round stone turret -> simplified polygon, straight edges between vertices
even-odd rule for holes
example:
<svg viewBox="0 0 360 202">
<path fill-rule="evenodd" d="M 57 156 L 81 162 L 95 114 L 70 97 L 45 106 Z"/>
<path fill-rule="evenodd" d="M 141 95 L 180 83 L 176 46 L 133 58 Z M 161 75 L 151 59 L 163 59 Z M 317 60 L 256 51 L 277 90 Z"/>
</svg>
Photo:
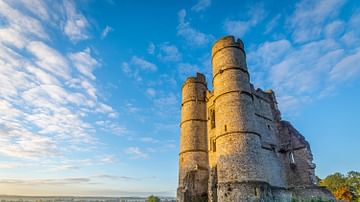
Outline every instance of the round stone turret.
<svg viewBox="0 0 360 202">
<path fill-rule="evenodd" d="M 207 130 L 206 125 L 207 121 L 206 116 L 206 96 L 207 86 L 204 75 L 198 73 L 196 77 L 191 77 L 187 79 L 182 87 L 182 104 L 180 130 L 181 128 L 180 148 L 179 171 L 179 186 L 177 194 L 178 201 L 203 201 L 207 199 L 207 189 L 209 172 L 208 171 L 207 136 Z"/>
<path fill-rule="evenodd" d="M 236 40 L 233 36 L 226 36 L 215 42 L 212 49 L 212 54 L 213 76 L 213 85 L 215 85 L 214 80 L 217 75 L 220 74 L 227 69 L 237 69 L 243 71 L 246 75 L 249 83 L 249 74 L 247 70 L 246 60 L 246 56 L 243 43 L 240 39 Z"/>
<path fill-rule="evenodd" d="M 212 49 L 213 79 L 214 99 L 216 129 L 215 127 L 216 138 L 217 177 L 218 183 L 218 187 L 217 191 L 218 201 L 252 201 L 258 199 L 263 199 L 271 195 L 271 191 L 266 180 L 262 166 L 261 157 L 261 135 L 257 130 L 253 97 L 246 64 L 246 58 L 243 43 L 239 40 L 235 40 L 233 36 L 227 36 L 217 41 L 214 45 Z"/>
<path fill-rule="evenodd" d="M 214 54 L 223 48 L 227 47 L 231 47 L 232 46 L 243 50 L 244 52 L 244 45 L 241 39 L 239 39 L 235 40 L 234 36 L 226 36 L 217 40 L 214 44 L 212 48 L 212 57 L 214 57 Z"/>
</svg>

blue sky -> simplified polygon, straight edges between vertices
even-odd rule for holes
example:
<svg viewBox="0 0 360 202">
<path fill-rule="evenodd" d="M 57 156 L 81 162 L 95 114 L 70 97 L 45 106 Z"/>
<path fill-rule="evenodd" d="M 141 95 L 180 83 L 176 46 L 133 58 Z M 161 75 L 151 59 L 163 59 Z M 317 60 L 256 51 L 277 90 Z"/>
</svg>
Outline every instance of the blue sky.
<svg viewBox="0 0 360 202">
<path fill-rule="evenodd" d="M 177 185 L 179 140 L 180 96 L 181 85 L 185 78 L 199 71 L 211 79 L 211 45 L 217 39 L 225 35 L 231 34 L 242 39 L 246 47 L 248 67 L 255 87 L 275 90 L 283 118 L 291 121 L 311 144 L 318 175 L 322 177 L 336 171 L 360 170 L 359 154 L 360 72 L 360 2 L 355 0 L 297 1 L 222 1 L 216 0 L 182 1 L 55 1 L 5 0 L 0 3 L 0 194 L 53 195 L 89 195 L 122 196 L 155 194 L 174 196 Z"/>
</svg>

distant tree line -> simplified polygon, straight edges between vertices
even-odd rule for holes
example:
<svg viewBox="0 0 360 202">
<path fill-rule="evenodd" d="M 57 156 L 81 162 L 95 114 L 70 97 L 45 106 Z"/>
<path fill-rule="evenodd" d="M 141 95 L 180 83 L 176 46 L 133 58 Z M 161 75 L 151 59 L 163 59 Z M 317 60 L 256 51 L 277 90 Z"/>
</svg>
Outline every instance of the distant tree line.
<svg viewBox="0 0 360 202">
<path fill-rule="evenodd" d="M 337 200 L 348 201 L 353 201 L 360 202 L 360 172 L 354 171 L 350 171 L 345 175 L 338 172 L 337 172 L 333 174 L 329 175 L 323 179 L 319 179 L 319 185 L 324 186 L 331 191 Z"/>
</svg>

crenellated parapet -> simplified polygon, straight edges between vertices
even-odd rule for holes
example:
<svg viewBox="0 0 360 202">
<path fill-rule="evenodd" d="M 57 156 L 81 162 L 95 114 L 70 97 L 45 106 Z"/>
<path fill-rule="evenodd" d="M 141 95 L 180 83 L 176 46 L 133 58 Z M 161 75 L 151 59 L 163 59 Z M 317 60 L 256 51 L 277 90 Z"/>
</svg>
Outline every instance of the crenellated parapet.
<svg viewBox="0 0 360 202">
<path fill-rule="evenodd" d="M 215 78 L 221 74 L 225 71 L 232 70 L 240 70 L 245 76 L 249 81 L 250 77 L 247 68 L 246 59 L 246 55 L 244 49 L 244 45 L 240 39 L 236 40 L 233 36 L 227 36 L 220 39 L 214 43 L 212 50 L 212 54 L 213 76 L 213 86 L 218 86 L 214 82 Z"/>
</svg>

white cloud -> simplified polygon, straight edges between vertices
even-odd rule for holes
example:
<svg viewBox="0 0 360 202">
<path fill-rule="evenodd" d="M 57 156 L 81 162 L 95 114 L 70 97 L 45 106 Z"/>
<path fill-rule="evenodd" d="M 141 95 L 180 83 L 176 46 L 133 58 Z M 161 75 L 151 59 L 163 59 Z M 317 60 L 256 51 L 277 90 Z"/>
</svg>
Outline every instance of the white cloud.
<svg viewBox="0 0 360 202">
<path fill-rule="evenodd" d="M 61 85 L 58 79 L 54 76 L 41 69 L 31 65 L 27 66 L 26 67 L 27 71 L 34 75 L 41 84 L 54 84 L 58 86 L 60 86 Z"/>
<path fill-rule="evenodd" d="M 360 72 L 360 48 L 359 48 L 356 53 L 349 55 L 341 60 L 334 66 L 330 72 L 330 77 L 332 80 L 339 81 L 348 80 L 353 78 L 357 76 Z"/>
<path fill-rule="evenodd" d="M 109 113 L 113 112 L 113 108 L 111 106 L 101 103 L 99 103 L 99 105 L 97 109 L 98 110 L 101 112 L 105 113 Z"/>
<path fill-rule="evenodd" d="M 20 32 L 10 27 L 3 27 L 5 28 L 0 28 L 0 38 L 2 38 L 2 43 L 3 43 L 7 45 L 14 46 L 17 48 L 23 48 L 26 44 L 28 42 L 24 35 Z"/>
<path fill-rule="evenodd" d="M 125 176 L 119 176 L 115 175 L 101 174 L 103 175 L 98 175 L 94 177 L 101 178 L 111 180 L 137 180 L 136 178 Z"/>
<path fill-rule="evenodd" d="M 196 12 L 203 11 L 209 7 L 211 6 L 211 0 L 200 0 L 190 9 Z"/>
<path fill-rule="evenodd" d="M 105 155 L 103 156 L 99 156 L 98 160 L 103 163 L 108 164 L 112 164 L 118 162 L 117 158 L 113 155 Z"/>
<path fill-rule="evenodd" d="M 155 52 L 156 47 L 154 43 L 150 42 L 152 43 L 149 43 L 149 45 L 147 51 L 150 55 L 153 55 Z"/>
<path fill-rule="evenodd" d="M 251 63 L 257 63 L 256 65 L 260 66 L 264 68 L 269 68 L 270 66 L 279 62 L 284 58 L 289 51 L 292 51 L 292 44 L 287 40 L 284 39 L 276 41 L 266 42 L 260 45 L 256 50 L 256 52 L 249 52 L 248 55 L 249 59 L 248 63 L 252 65 L 254 65 Z"/>
<path fill-rule="evenodd" d="M 265 30 L 265 34 L 269 33 L 270 32 L 278 25 L 280 20 L 282 16 L 279 14 L 277 15 L 271 19 L 271 20 L 266 26 Z"/>
<path fill-rule="evenodd" d="M 130 155 L 131 158 L 136 159 L 142 159 L 140 158 L 144 159 L 148 158 L 148 154 L 142 151 L 140 148 L 136 147 L 130 147 L 126 149 L 125 152 L 126 154 Z"/>
<path fill-rule="evenodd" d="M 36 59 L 35 62 L 37 65 L 55 75 L 57 75 L 65 79 L 69 79 L 70 77 L 70 69 L 67 61 L 59 52 L 40 41 L 33 41 L 28 44 L 26 48 L 30 53 L 34 55 Z"/>
<path fill-rule="evenodd" d="M 52 171 L 59 172 L 59 171 L 61 172 L 71 170 L 75 170 L 79 169 L 79 167 L 74 165 L 68 164 L 61 164 L 63 165 L 59 165 L 52 167 L 54 168 L 49 169 Z"/>
<path fill-rule="evenodd" d="M 160 141 L 151 137 L 143 137 L 139 139 L 142 140 L 140 141 L 147 143 L 159 143 Z"/>
<path fill-rule="evenodd" d="M 348 22 L 346 23 L 345 28 L 345 32 L 343 36 L 341 37 L 341 41 L 349 48 L 355 48 L 359 47 L 360 43 L 360 27 L 358 26 L 360 22 L 360 11 L 358 11 L 353 14 Z"/>
<path fill-rule="evenodd" d="M 360 13 L 354 13 L 347 22 L 337 18 L 345 1 L 341 0 L 330 0 L 325 2 L 304 0 L 297 4 L 295 11 L 288 20 L 287 28 L 292 36 L 292 40 L 279 39 L 274 41 L 268 41 L 261 44 L 247 54 L 248 61 L 248 65 L 252 73 L 251 76 L 256 85 L 274 88 L 279 102 L 279 106 L 285 114 L 297 109 L 304 104 L 329 95 L 338 88 L 341 83 L 348 82 L 359 76 L 360 72 L 358 63 L 359 59 L 360 30 L 357 22 L 360 22 Z"/>
<path fill-rule="evenodd" d="M 180 60 L 181 60 L 182 57 L 181 54 L 178 49 L 175 45 L 172 45 L 168 43 L 164 43 L 159 46 L 159 52 L 158 57 L 160 60 L 167 61 L 176 62 Z"/>
<path fill-rule="evenodd" d="M 282 96 L 278 96 L 277 100 L 280 104 L 281 108 L 286 110 L 286 112 L 296 111 L 297 108 L 303 104 L 306 103 L 306 99 L 303 98 L 305 97 L 300 96 L 300 97 L 289 95 L 284 95 Z"/>
<path fill-rule="evenodd" d="M 115 30 L 111 27 L 107 25 L 104 29 L 101 34 L 101 39 L 103 39 L 112 31 L 113 31 Z"/>
<path fill-rule="evenodd" d="M 64 33 L 68 36 L 71 41 L 75 42 L 87 39 L 89 38 L 87 31 L 89 24 L 87 20 L 82 14 L 77 11 L 75 6 L 73 2 L 68 0 L 64 1 L 64 7 L 66 14 L 66 20 L 64 28 Z"/>
<path fill-rule="evenodd" d="M 274 88 L 277 95 L 280 107 L 284 112 L 288 112 L 292 109 L 297 109 L 300 105 L 320 97 L 321 92 L 327 90 L 326 87 L 334 83 L 329 80 L 330 76 L 329 72 L 344 56 L 345 52 L 337 42 L 331 39 L 325 39 L 308 43 L 301 46 L 295 46 L 286 40 L 282 40 L 270 42 L 266 42 L 260 45 L 255 52 L 248 53 L 249 63 L 249 68 L 253 69 L 252 78 L 255 78 L 255 82 L 263 86 Z"/>
<path fill-rule="evenodd" d="M 126 127 L 122 126 L 119 124 L 109 120 L 99 120 L 95 122 L 100 128 L 101 130 L 106 131 L 118 136 L 121 136 L 127 133 L 128 133 L 128 131 Z"/>
<path fill-rule="evenodd" d="M 177 82 L 175 78 L 174 77 L 167 74 L 163 74 L 159 76 L 161 77 L 160 78 L 157 82 L 157 85 L 162 85 L 164 84 L 172 86 L 176 86 L 177 84 Z"/>
<path fill-rule="evenodd" d="M 346 32 L 340 39 L 343 43 L 350 47 L 359 44 L 360 40 L 360 37 L 359 39 L 358 34 L 353 31 L 349 31 L 351 32 Z"/>
<path fill-rule="evenodd" d="M 129 75 L 131 73 L 131 69 L 128 63 L 127 62 L 123 62 L 121 66 L 122 70 L 124 73 Z"/>
<path fill-rule="evenodd" d="M 179 99 L 175 94 L 171 93 L 162 93 L 157 97 L 153 99 L 153 101 L 155 108 L 153 109 L 156 114 L 163 117 L 169 117 L 174 118 L 174 116 L 172 115 L 180 113 L 179 106 Z"/>
<path fill-rule="evenodd" d="M 34 36 L 43 39 L 48 39 L 48 35 L 45 31 L 41 24 L 38 20 L 27 15 L 21 12 L 15 8 L 11 6 L 5 1 L 0 1 L 0 16 L 2 16 L 5 21 L 5 26 L 10 27 L 14 30 L 16 30 L 18 35 Z"/>
<path fill-rule="evenodd" d="M 301 43 L 319 39 L 322 35 L 323 31 L 323 24 L 328 20 L 330 20 L 337 16 L 345 2 L 345 0 L 337 0 L 319 1 L 303 0 L 296 5 L 296 9 L 293 15 L 289 19 L 289 27 L 292 31 L 292 35 L 294 42 Z"/>
<path fill-rule="evenodd" d="M 238 37 L 242 37 L 249 29 L 251 26 L 252 25 L 248 22 L 246 21 L 228 20 L 226 20 L 224 23 L 224 28 L 227 33 Z"/>
<path fill-rule="evenodd" d="M 31 168 L 28 169 L 38 169 L 39 167 L 45 169 L 43 170 L 38 170 L 41 172 L 50 172 L 54 173 L 63 172 L 70 172 L 84 169 L 86 167 L 96 165 L 100 165 L 103 163 L 100 163 L 98 158 L 94 158 L 90 159 L 89 158 L 83 159 L 69 159 L 65 158 L 62 156 L 56 158 L 43 160 L 38 162 L 34 166 L 34 161 L 32 161 L 28 163 L 21 163 L 23 164 L 20 164 Z"/>
<path fill-rule="evenodd" d="M 93 85 L 94 84 L 89 83 L 91 82 L 87 80 L 79 80 L 79 83 L 82 88 L 86 91 L 87 95 L 88 95 L 95 101 L 97 100 L 97 96 L 96 89 Z"/>
<path fill-rule="evenodd" d="M 104 114 L 107 114 L 109 118 L 116 118 L 118 117 L 118 113 L 110 106 L 106 104 L 102 103 L 98 103 L 96 110 L 98 112 L 100 112 Z"/>
<path fill-rule="evenodd" d="M 334 38 L 338 38 L 343 34 L 345 26 L 345 24 L 344 22 L 340 20 L 335 20 L 337 21 L 330 22 L 325 28 L 324 33 L 326 37 Z"/>
<path fill-rule="evenodd" d="M 157 94 L 156 93 L 155 89 L 151 88 L 149 88 L 146 90 L 146 94 L 152 97 L 153 97 Z"/>
<path fill-rule="evenodd" d="M 133 78 L 137 81 L 139 82 L 142 81 L 142 77 L 139 74 L 139 69 L 135 67 L 134 68 L 133 70 L 131 66 L 130 68 L 130 64 L 126 62 L 123 62 L 121 66 L 121 70 L 129 77 Z"/>
<path fill-rule="evenodd" d="M 243 37 L 251 28 L 255 26 L 265 18 L 267 14 L 264 9 L 262 5 L 256 5 L 256 6 L 249 8 L 248 16 L 247 19 L 243 20 L 234 20 L 226 19 L 223 26 L 225 31 L 229 34 L 239 37 Z"/>
<path fill-rule="evenodd" d="M 80 52 L 74 53 L 69 54 L 69 57 L 72 61 L 74 65 L 80 73 L 89 78 L 93 80 L 95 80 L 95 77 L 92 72 L 97 65 L 99 65 L 98 61 L 91 56 L 91 53 L 90 48 L 86 48 L 85 50 Z"/>
<path fill-rule="evenodd" d="M 200 68 L 196 65 L 187 63 L 182 63 L 178 64 L 178 71 L 182 78 L 186 78 L 192 75 L 194 75 L 198 72 L 201 72 Z"/>
<path fill-rule="evenodd" d="M 11 162 L 10 162 L 0 162 L 0 169 L 12 169 L 22 167 L 26 167 L 29 166 L 23 163 Z"/>
<path fill-rule="evenodd" d="M 15 66 L 22 64 L 21 60 L 17 57 L 11 58 L 13 57 L 7 57 L 10 56 L 1 50 L 1 45 L 0 47 L 0 53 L 4 53 L 6 54 L 0 54 L 0 66 L 1 64 L 0 73 L 0 97 L 11 101 L 19 95 L 21 91 L 32 87 L 37 84 L 33 83 L 31 78 L 30 75 L 25 72 L 21 71 L 18 71 L 18 66 Z M 3 60 L 2 56 L 6 56 L 6 60 Z"/>
<path fill-rule="evenodd" d="M 197 30 L 190 25 L 190 22 L 186 21 L 186 16 L 187 14 L 185 9 L 183 9 L 178 12 L 179 24 L 177 28 L 177 35 L 181 37 L 190 45 L 198 46 L 202 46 L 208 44 L 213 38 L 213 36 L 203 33 Z"/>
<path fill-rule="evenodd" d="M 59 155 L 55 142 L 51 138 L 38 135 L 36 135 L 28 131 L 23 129 L 15 128 L 6 123 L 1 125 L 6 127 L 8 131 L 0 131 L 0 142 L 2 146 L 0 149 L 0 154 L 6 155 L 8 156 L 20 158 L 35 159 L 41 157 L 46 156 L 50 157 L 54 155 Z"/>
<path fill-rule="evenodd" d="M 6 100 L 0 100 L 0 110 L 2 114 L 3 118 L 9 120 L 14 119 L 20 116 L 21 115 L 21 111 L 15 108 L 14 107 L 11 103 Z"/>
<path fill-rule="evenodd" d="M 284 82 L 286 86 L 291 88 L 291 90 L 296 90 L 300 93 L 309 90 L 309 91 L 316 90 L 315 85 L 319 81 L 316 77 L 320 75 L 326 74 L 334 63 L 342 57 L 343 52 L 339 46 L 335 41 L 329 40 L 320 40 L 322 41 L 313 42 L 306 44 L 300 48 L 296 49 L 292 52 L 288 52 L 284 60 L 277 64 L 273 66 L 274 73 L 276 68 L 281 68 L 282 65 L 289 67 L 288 75 L 285 77 L 276 77 L 270 78 L 277 82 L 273 84 L 279 84 L 282 82 Z M 292 76 L 289 78 L 289 74 Z"/>
<path fill-rule="evenodd" d="M 46 2 L 42 1 L 21 0 L 20 0 L 19 2 L 21 2 L 22 6 L 26 9 L 30 11 L 31 13 L 35 15 L 42 20 L 47 21 L 51 20 L 50 19 L 49 8 L 46 4 Z"/>
<path fill-rule="evenodd" d="M 157 65 L 146 60 L 137 56 L 133 56 L 129 62 L 124 62 L 121 64 L 121 68 L 124 73 L 129 77 L 134 79 L 135 81 L 140 82 L 142 81 L 142 77 L 140 74 L 144 72 L 155 72 L 157 69 Z"/>
<path fill-rule="evenodd" d="M 146 70 L 152 71 L 156 71 L 157 70 L 157 66 L 154 64 L 142 58 L 135 56 L 134 55 L 131 59 L 131 64 L 135 65 L 141 69 Z"/>
<path fill-rule="evenodd" d="M 130 103 L 126 103 L 125 106 L 126 111 L 129 113 L 134 113 L 140 111 L 140 108 L 137 107 L 133 105 L 135 104 Z"/>
<path fill-rule="evenodd" d="M 87 118 L 93 114 L 101 116 L 105 114 L 109 117 L 116 117 L 117 112 L 110 106 L 102 102 L 98 97 L 94 81 L 96 79 L 93 71 L 98 62 L 90 53 L 90 48 L 80 52 L 66 53 L 57 49 L 54 45 L 50 46 L 48 41 L 53 31 L 59 31 L 57 27 L 53 27 L 50 21 L 54 19 L 81 20 L 82 18 L 70 2 L 65 2 L 67 18 L 61 11 L 46 12 L 47 2 L 35 2 L 33 7 L 11 2 L 0 1 L 0 17 L 4 23 L 0 30 L 0 145 L 0 155 L 12 157 L 19 159 L 30 159 L 40 162 L 45 159 L 59 158 L 59 156 L 65 156 L 71 152 L 85 151 L 94 148 L 98 141 L 94 134 L 95 130 L 94 125 Z M 112 130 L 117 131 L 121 129 L 105 117 L 104 119 Z M 38 14 L 26 15 L 35 12 L 36 8 L 40 8 Z M 68 55 L 72 63 L 64 56 Z M 48 28 L 49 32 L 45 31 L 44 27 Z M 85 143 L 87 147 L 83 147 Z"/>
<path fill-rule="evenodd" d="M 28 180 L 20 179 L 0 179 L 0 184 L 9 184 L 28 185 L 33 185 L 31 186 L 38 185 L 45 185 L 43 184 L 50 185 L 66 185 L 71 184 L 88 183 L 91 181 L 90 178 L 60 178 L 58 179 L 26 179 Z"/>
</svg>

